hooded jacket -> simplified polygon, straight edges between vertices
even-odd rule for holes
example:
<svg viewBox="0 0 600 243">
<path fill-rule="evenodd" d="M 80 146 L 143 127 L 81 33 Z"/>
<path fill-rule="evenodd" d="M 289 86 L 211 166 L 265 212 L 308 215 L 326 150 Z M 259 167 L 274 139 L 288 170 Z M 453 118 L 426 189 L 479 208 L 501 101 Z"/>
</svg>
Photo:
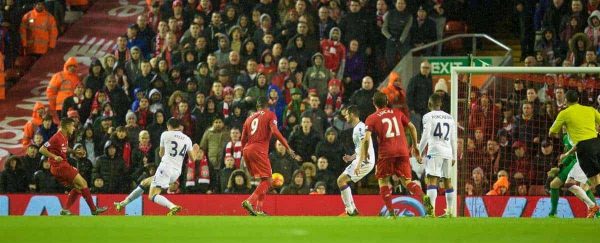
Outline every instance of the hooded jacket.
<svg viewBox="0 0 600 243">
<path fill-rule="evenodd" d="M 99 178 L 103 179 L 104 183 L 104 187 L 106 188 L 108 193 L 118 193 L 127 191 L 129 188 L 125 186 L 122 182 L 126 179 L 125 174 L 125 163 L 122 158 L 123 157 L 118 156 L 118 150 L 113 157 L 108 155 L 108 149 L 112 146 L 116 148 L 114 144 L 110 140 L 105 143 L 104 149 L 104 155 L 97 158 L 96 164 L 93 170 L 92 177 L 93 180 Z"/>
<path fill-rule="evenodd" d="M 24 15 L 21 21 L 20 29 L 21 45 L 26 49 L 26 53 L 39 54 L 44 54 L 48 52 L 48 50 L 55 47 L 58 35 L 58 31 L 55 18 L 46 10 L 39 12 L 34 9 Z"/>
<path fill-rule="evenodd" d="M 49 102 L 49 106 L 51 111 L 58 111 L 62 110 L 62 106 L 65 99 L 73 95 L 75 87 L 80 83 L 80 79 L 76 73 L 72 73 L 68 71 L 68 66 L 79 66 L 75 58 L 71 57 L 64 63 L 63 67 L 63 71 L 54 74 L 51 79 L 49 84 L 46 90 L 46 95 Z"/>
<path fill-rule="evenodd" d="M 328 87 L 328 82 L 331 78 L 331 72 L 325 68 L 324 63 L 324 58 L 322 54 L 317 52 L 317 53 L 313 55 L 312 60 L 313 66 L 307 69 L 306 73 L 303 80 L 303 85 L 306 90 L 312 89 L 316 89 L 319 95 L 323 95 L 327 93 Z M 315 57 L 320 57 L 323 61 L 320 66 L 315 63 Z"/>
<path fill-rule="evenodd" d="M 345 63 L 346 51 L 346 47 L 338 40 L 333 40 L 332 37 L 333 32 L 337 30 L 340 34 L 340 39 L 342 34 L 341 30 L 337 27 L 333 27 L 329 33 L 329 39 L 325 39 L 321 40 L 320 47 L 324 57 L 324 64 L 327 69 L 332 71 L 338 73 L 337 78 L 341 80 Z"/>
<path fill-rule="evenodd" d="M 592 12 L 592 14 L 587 18 L 588 26 L 585 28 L 585 32 L 590 40 L 591 40 L 593 46 L 597 46 L 600 41 L 600 24 L 597 26 L 593 26 L 592 24 L 592 20 L 593 18 L 597 18 L 600 22 L 600 11 L 596 10 Z"/>
<path fill-rule="evenodd" d="M 84 78 L 83 82 L 84 82 L 86 88 L 91 88 L 94 95 L 98 90 L 100 90 L 104 87 L 105 71 L 102 64 L 100 60 L 96 59 L 92 63 L 89 68 L 88 75 Z M 93 71 L 92 71 L 95 66 L 100 66 L 101 68 L 100 75 L 97 76 L 93 75 Z"/>
<path fill-rule="evenodd" d="M 28 149 L 26 148 L 30 145 L 35 133 L 37 129 L 42 123 L 42 117 L 38 114 L 38 110 L 43 109 L 48 109 L 45 105 L 40 102 L 36 102 L 33 108 L 31 120 L 26 123 L 23 128 L 23 137 L 21 141 L 22 146 L 23 144 L 23 149 Z"/>
<path fill-rule="evenodd" d="M 281 126 L 283 123 L 284 113 L 286 108 L 285 99 L 283 96 L 281 91 L 278 86 L 274 85 L 270 85 L 267 91 L 267 96 L 272 104 L 270 105 L 269 109 L 276 114 L 278 124 Z M 270 93 L 274 90 L 277 94 L 278 99 L 276 101 L 272 100 L 271 101 Z"/>
</svg>

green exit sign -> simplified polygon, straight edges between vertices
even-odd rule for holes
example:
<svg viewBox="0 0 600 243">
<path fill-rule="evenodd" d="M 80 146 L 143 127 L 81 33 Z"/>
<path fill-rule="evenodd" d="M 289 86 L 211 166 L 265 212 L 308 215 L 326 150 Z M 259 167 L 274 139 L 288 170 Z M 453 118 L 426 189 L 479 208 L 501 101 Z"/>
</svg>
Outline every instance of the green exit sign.
<svg viewBox="0 0 600 243">
<path fill-rule="evenodd" d="M 451 57 L 449 58 L 429 58 L 428 60 L 431 65 L 431 71 L 432 75 L 449 75 L 450 73 L 451 67 L 464 66 L 470 66 L 469 61 L 467 57 Z M 474 57 L 473 62 L 474 66 L 479 67 L 486 67 L 492 65 L 492 58 L 482 58 Z"/>
</svg>

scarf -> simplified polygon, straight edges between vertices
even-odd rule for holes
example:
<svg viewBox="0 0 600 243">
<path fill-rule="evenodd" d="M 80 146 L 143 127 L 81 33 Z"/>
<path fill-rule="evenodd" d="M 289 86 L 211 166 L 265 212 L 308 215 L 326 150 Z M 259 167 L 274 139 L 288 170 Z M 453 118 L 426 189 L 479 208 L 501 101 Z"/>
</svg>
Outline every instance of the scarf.
<svg viewBox="0 0 600 243">
<path fill-rule="evenodd" d="M 123 159 L 125 162 L 126 168 L 130 168 L 131 164 L 131 154 L 132 150 L 131 146 L 129 142 L 125 142 L 123 148 Z"/>
<path fill-rule="evenodd" d="M 222 110 L 224 118 L 226 119 L 228 118 L 230 113 L 229 104 L 227 102 L 223 102 L 223 106 Z"/>
<path fill-rule="evenodd" d="M 194 161 L 188 158 L 187 164 L 186 187 L 196 186 L 196 183 L 201 184 L 210 184 L 210 170 L 207 158 L 205 155 L 201 160 Z"/>
<path fill-rule="evenodd" d="M 241 141 L 237 141 L 234 145 L 231 141 L 226 144 L 225 151 L 224 157 L 230 156 L 234 158 L 234 168 L 239 169 L 241 164 L 242 154 L 242 146 Z"/>
</svg>

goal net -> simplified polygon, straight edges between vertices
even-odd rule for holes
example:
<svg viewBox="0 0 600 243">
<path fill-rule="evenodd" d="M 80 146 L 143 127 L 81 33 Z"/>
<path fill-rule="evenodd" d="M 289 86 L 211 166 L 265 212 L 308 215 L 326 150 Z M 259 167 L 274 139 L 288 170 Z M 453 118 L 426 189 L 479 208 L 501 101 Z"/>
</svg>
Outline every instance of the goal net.
<svg viewBox="0 0 600 243">
<path fill-rule="evenodd" d="M 581 104 L 598 107 L 600 102 L 599 91 L 600 68 L 592 67 L 456 67 L 451 70 L 451 113 L 458 123 L 458 145 L 459 157 L 454 173 L 454 187 L 457 192 L 459 204 L 454 208 L 456 216 L 488 216 L 489 206 L 486 202 L 494 195 L 515 196 L 548 196 L 547 173 L 552 167 L 557 167 L 558 157 L 564 148 L 562 138 L 548 137 L 548 131 L 559 111 L 566 108 L 565 92 L 569 90 L 579 90 Z M 569 195 L 569 191 L 563 191 L 560 195 Z"/>
</svg>

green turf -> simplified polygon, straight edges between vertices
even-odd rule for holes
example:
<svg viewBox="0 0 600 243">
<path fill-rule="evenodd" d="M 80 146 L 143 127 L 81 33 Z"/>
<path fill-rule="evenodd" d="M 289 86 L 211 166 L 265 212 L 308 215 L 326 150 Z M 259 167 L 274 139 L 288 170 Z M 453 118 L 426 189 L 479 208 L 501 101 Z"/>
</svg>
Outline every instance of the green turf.
<svg viewBox="0 0 600 243">
<path fill-rule="evenodd" d="M 127 217 L 123 216 L 103 217 L 0 217 L 0 242 L 146 242 L 194 242 L 198 243 L 215 242 L 235 242 L 239 243 L 258 242 L 301 242 L 305 243 L 334 242 L 474 242 L 482 243 L 493 242 L 509 242 L 513 243 L 528 242 L 599 242 L 598 231 L 600 227 L 600 220 L 578 219 L 540 219 L 464 218 L 446 219 L 424 218 L 402 218 L 394 220 L 377 217 L 196 217 Z"/>
</svg>

